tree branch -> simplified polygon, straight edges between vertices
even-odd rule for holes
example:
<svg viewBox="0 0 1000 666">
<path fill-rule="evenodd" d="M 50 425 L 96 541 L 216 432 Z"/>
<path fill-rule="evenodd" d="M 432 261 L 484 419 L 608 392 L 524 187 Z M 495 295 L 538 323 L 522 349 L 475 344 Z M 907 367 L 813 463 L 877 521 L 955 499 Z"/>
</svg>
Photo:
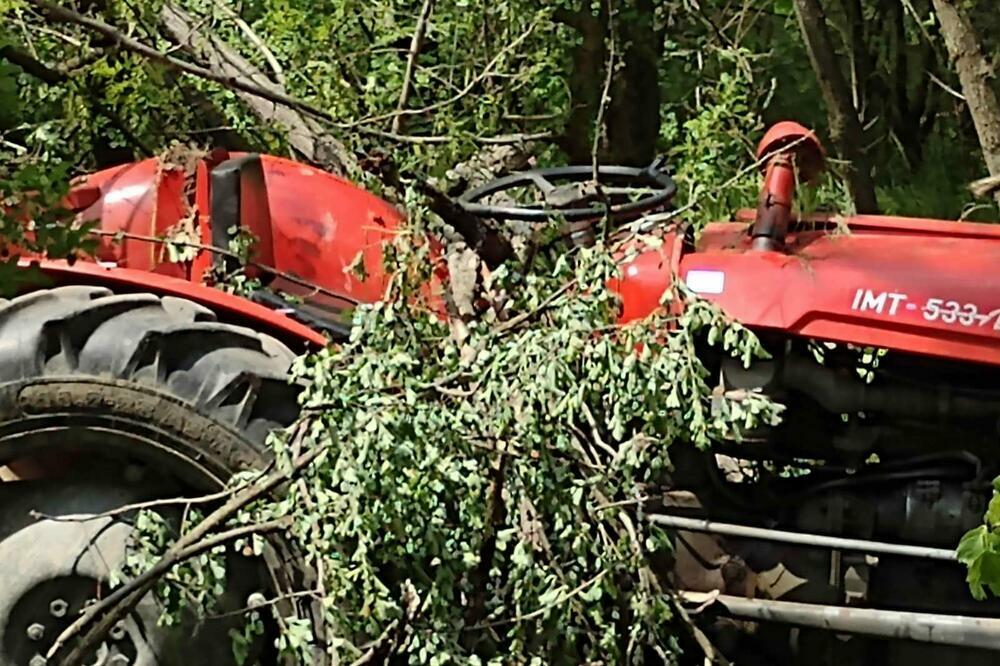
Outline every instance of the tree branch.
<svg viewBox="0 0 1000 666">
<path fill-rule="evenodd" d="M 421 9 L 409 49 L 404 77 L 397 106 L 397 113 L 393 119 L 392 128 L 392 133 L 401 133 L 403 126 L 403 113 L 406 109 L 412 87 L 412 81 L 416 66 L 417 59 L 422 48 L 427 25 L 436 0 L 424 0 Z"/>
<path fill-rule="evenodd" d="M 64 82 L 67 78 L 67 74 L 63 71 L 52 68 L 38 60 L 29 54 L 8 44 L 0 47 L 0 57 L 19 67 L 26 73 L 50 85 Z"/>
<path fill-rule="evenodd" d="M 157 563 L 143 574 L 130 581 L 90 607 L 59 636 L 48 651 L 46 658 L 62 666 L 80 666 L 89 652 L 99 643 L 116 622 L 126 616 L 159 579 L 178 563 L 230 540 L 265 530 L 272 532 L 288 528 L 287 520 L 281 519 L 257 525 L 243 526 L 213 535 L 213 531 L 223 525 L 241 509 L 273 491 L 279 486 L 296 476 L 326 451 L 328 447 L 316 446 L 296 458 L 288 470 L 274 472 L 258 482 L 238 492 L 174 543 Z M 69 641 L 79 635 L 79 640 L 66 654 L 62 654 Z"/>
<path fill-rule="evenodd" d="M 336 121 L 329 113 L 304 101 L 280 92 L 251 83 L 234 76 L 221 73 L 181 60 L 142 43 L 124 34 L 114 27 L 61 6 L 47 0 L 25 0 L 36 7 L 52 20 L 74 23 L 106 37 L 119 47 L 178 70 L 201 78 L 219 83 L 229 88 L 245 92 L 297 109 L 326 120 Z"/>
<path fill-rule="evenodd" d="M 1000 176 L 1000 97 L 994 87 L 995 70 L 986 53 L 982 39 L 964 10 L 953 0 L 932 0 L 939 20 L 940 28 L 950 57 L 954 62 L 965 98 L 976 129 L 984 160 L 991 176 Z M 1000 190 L 994 194 L 1000 204 Z"/>
<path fill-rule="evenodd" d="M 827 109 L 831 135 L 842 157 L 850 162 L 847 172 L 847 185 L 858 213 L 877 213 L 877 202 L 874 185 L 866 157 L 863 151 L 863 129 L 852 101 L 852 95 L 840 67 L 829 33 L 820 0 L 795 0 L 794 5 L 802 33 Z"/>
<path fill-rule="evenodd" d="M 46 0 L 25 0 L 38 8 L 51 20 L 74 23 L 107 37 L 114 45 L 184 73 L 217 83 L 231 89 L 297 110 L 340 129 L 356 129 L 360 132 L 402 143 L 425 144 L 440 144 L 452 142 L 456 137 L 446 136 L 413 136 L 356 126 L 356 123 L 340 123 L 329 113 L 310 103 L 287 94 L 282 90 L 248 81 L 240 75 L 228 72 L 221 72 L 185 61 L 151 47 L 128 36 L 112 26 Z M 524 135 L 520 134 L 489 137 L 471 137 L 474 141 L 484 144 L 505 144 L 552 138 L 551 132 Z M 168 5 L 163 11 L 179 15 L 181 11 Z M 407 114 L 423 112 L 403 112 Z"/>
</svg>

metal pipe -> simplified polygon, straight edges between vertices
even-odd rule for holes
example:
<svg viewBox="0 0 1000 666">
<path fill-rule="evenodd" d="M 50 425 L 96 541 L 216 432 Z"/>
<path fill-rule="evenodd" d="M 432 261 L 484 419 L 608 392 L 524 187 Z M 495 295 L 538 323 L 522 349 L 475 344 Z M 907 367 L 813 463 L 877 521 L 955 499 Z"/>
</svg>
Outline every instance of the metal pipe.
<svg viewBox="0 0 1000 666">
<path fill-rule="evenodd" d="M 661 514 L 648 514 L 647 519 L 652 522 L 667 527 L 695 532 L 708 533 L 741 538 L 757 539 L 806 546 L 887 555 L 892 555 L 957 562 L 955 551 L 947 549 L 908 545 L 777 530 L 741 525 L 715 522 L 703 519 Z"/>
<path fill-rule="evenodd" d="M 773 622 L 840 632 L 969 648 L 1000 650 L 1000 619 L 845 607 L 772 600 L 752 599 L 720 594 L 714 601 L 723 606 L 731 616 L 744 619 Z M 695 592 L 680 592 L 683 601 L 694 603 L 705 603 L 711 599 L 711 595 Z"/>
</svg>

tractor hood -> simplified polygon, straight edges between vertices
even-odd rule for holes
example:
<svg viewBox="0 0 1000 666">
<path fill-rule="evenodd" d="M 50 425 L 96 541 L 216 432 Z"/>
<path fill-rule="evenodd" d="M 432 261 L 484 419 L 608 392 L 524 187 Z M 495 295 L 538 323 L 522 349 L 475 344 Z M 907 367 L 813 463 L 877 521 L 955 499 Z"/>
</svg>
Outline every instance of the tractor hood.
<svg viewBox="0 0 1000 666">
<path fill-rule="evenodd" d="M 150 159 L 97 172 L 75 181 L 69 200 L 81 219 L 96 221 L 102 240 L 97 255 L 99 262 L 201 282 L 213 268 L 225 271 L 235 269 L 234 261 L 225 261 L 227 252 L 241 253 L 242 246 L 251 260 L 273 269 L 272 285 L 289 294 L 307 296 L 312 306 L 336 312 L 356 303 L 379 300 L 385 285 L 381 267 L 381 244 L 401 224 L 401 214 L 390 204 L 343 179 L 315 168 L 276 156 L 214 153 L 187 164 L 174 164 L 165 159 Z M 361 256 L 370 279 L 361 280 L 351 269 Z M 260 275 L 252 266 L 247 272 Z"/>
</svg>

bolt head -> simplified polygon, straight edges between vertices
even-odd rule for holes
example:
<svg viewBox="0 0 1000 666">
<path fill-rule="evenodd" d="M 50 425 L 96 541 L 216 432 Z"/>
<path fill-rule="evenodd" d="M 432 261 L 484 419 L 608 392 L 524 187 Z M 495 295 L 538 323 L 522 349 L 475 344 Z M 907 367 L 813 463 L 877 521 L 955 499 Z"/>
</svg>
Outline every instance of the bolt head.
<svg viewBox="0 0 1000 666">
<path fill-rule="evenodd" d="M 47 662 L 46 658 L 38 654 L 36 654 L 31 658 L 29 662 L 29 666 L 46 666 Z"/>
<path fill-rule="evenodd" d="M 126 637 L 126 630 L 124 625 L 122 622 L 118 622 L 111 628 L 108 635 L 112 640 L 119 641 Z"/>
<path fill-rule="evenodd" d="M 27 627 L 26 633 L 28 638 L 33 641 L 40 641 L 44 637 L 45 629 L 44 625 L 37 623 L 33 623 Z"/>
<path fill-rule="evenodd" d="M 50 602 L 49 609 L 50 613 L 53 617 L 60 618 L 65 616 L 68 611 L 68 603 L 62 599 L 55 599 Z"/>
</svg>

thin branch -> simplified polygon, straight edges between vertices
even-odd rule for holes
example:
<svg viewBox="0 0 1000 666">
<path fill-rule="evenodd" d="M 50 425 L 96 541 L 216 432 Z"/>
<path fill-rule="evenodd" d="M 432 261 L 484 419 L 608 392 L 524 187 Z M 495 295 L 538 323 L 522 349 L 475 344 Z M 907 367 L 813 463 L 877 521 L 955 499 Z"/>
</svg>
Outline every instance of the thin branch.
<svg viewBox="0 0 1000 666">
<path fill-rule="evenodd" d="M 486 65 L 483 70 L 453 96 L 418 109 L 400 110 L 386 114 L 364 118 L 343 126 L 346 130 L 367 124 L 375 123 L 402 115 L 408 116 L 417 115 L 422 115 L 457 102 L 472 92 L 476 86 L 489 77 L 502 58 L 517 48 L 530 36 L 537 26 L 537 23 L 532 23 L 526 30 L 497 53 Z M 490 143 L 483 139 L 482 143 Z"/>
<path fill-rule="evenodd" d="M 232 76 L 225 75 L 171 56 L 131 38 L 112 26 L 46 0 L 25 0 L 37 7 L 52 20 L 74 23 L 105 36 L 118 46 L 154 61 L 194 76 L 219 83 L 229 88 L 239 90 L 304 112 L 328 121 L 335 122 L 334 116 L 304 101 Z"/>
<path fill-rule="evenodd" d="M 297 457 L 288 470 L 274 472 L 258 482 L 233 495 L 227 502 L 207 516 L 173 544 L 155 565 L 139 576 L 129 581 L 100 601 L 92 605 L 61 633 L 45 655 L 50 660 L 57 656 L 72 639 L 81 636 L 70 651 L 58 662 L 62 666 L 78 666 L 83 663 L 85 656 L 107 633 L 114 624 L 129 613 L 161 576 L 168 572 L 178 563 L 235 538 L 264 530 L 279 531 L 289 527 L 286 519 L 255 525 L 245 526 L 214 535 L 212 531 L 226 523 L 242 508 L 270 493 L 306 468 L 327 450 L 327 446 L 315 446 L 305 453 Z M 300 423 L 297 438 L 303 436 L 306 427 Z"/>
<path fill-rule="evenodd" d="M 397 107 L 397 113 L 393 119 L 391 131 L 397 134 L 401 133 L 403 126 L 403 115 L 408 103 L 412 87 L 412 82 L 418 57 L 423 45 L 427 25 L 436 0 L 424 0 L 410 44 L 405 71 Z"/>
<path fill-rule="evenodd" d="M 284 71 L 274 55 L 267 45 L 256 33 L 246 21 L 235 11 L 228 6 L 221 0 L 214 0 L 215 6 L 234 22 L 250 43 L 254 45 L 261 53 L 275 75 L 275 81 L 284 87 L 285 84 Z"/>
<path fill-rule="evenodd" d="M 948 94 L 964 102 L 967 101 L 964 95 L 944 82 L 932 72 L 928 71 L 927 73 L 931 81 L 937 85 Z"/>
<path fill-rule="evenodd" d="M 713 191 L 725 191 L 752 172 L 756 172 L 773 157 L 781 152 L 788 151 L 797 145 L 811 139 L 811 135 L 807 134 L 779 148 L 764 155 L 754 162 L 739 171 Z M 692 199 L 686 204 L 676 209 L 644 217 L 637 221 L 641 225 L 636 231 L 641 231 L 653 225 L 674 219 L 686 212 L 697 207 L 708 194 L 708 189 L 700 196 Z M 828 158 L 828 162 L 833 160 Z"/>
<path fill-rule="evenodd" d="M 77 635 L 95 618 L 100 617 L 93 629 L 82 636 L 79 643 L 59 662 L 62 666 L 78 666 L 83 664 L 87 654 L 112 626 L 128 613 L 159 579 L 177 565 L 226 543 L 249 536 L 285 531 L 291 526 L 291 518 L 287 516 L 270 521 L 240 526 L 195 540 L 179 548 L 174 547 L 150 568 L 104 599 L 89 606 L 85 612 L 59 636 L 47 655 L 47 659 L 52 659 L 60 648 Z M 183 538 L 176 545 L 182 544 Z"/>
<path fill-rule="evenodd" d="M 608 40 L 608 58 L 606 66 L 606 74 L 598 107 L 591 153 L 592 167 L 592 178 L 594 183 L 599 183 L 599 165 L 598 154 L 602 139 L 607 135 L 604 127 L 605 121 L 605 115 L 610 102 L 610 90 L 613 80 L 616 57 L 616 44 L 614 23 L 615 19 L 612 0 L 607 0 L 608 22 L 609 35 Z"/>
<path fill-rule="evenodd" d="M 307 597 L 322 599 L 326 596 L 318 590 L 302 590 L 300 591 L 283 594 L 263 601 L 234 610 L 223 613 L 206 615 L 203 620 L 217 620 L 242 615 L 249 612 L 255 611 L 282 603 L 286 601 Z"/>
<path fill-rule="evenodd" d="M 361 127 L 356 123 L 345 123 L 337 121 L 333 115 L 312 104 L 279 91 L 249 82 L 242 78 L 225 74 L 182 60 L 153 48 L 126 35 L 114 27 L 55 4 L 47 0 L 25 0 L 38 8 L 52 20 L 74 23 L 105 36 L 119 47 L 187 74 L 218 83 L 229 89 L 240 91 L 299 111 L 315 118 L 326 122 L 339 129 L 357 129 L 361 132 L 402 143 L 421 144 L 443 144 L 456 140 L 457 136 L 413 136 Z M 514 144 L 532 140 L 552 138 L 552 133 L 546 133 L 505 135 L 490 137 L 470 137 L 475 142 L 490 145 Z M 454 97 L 424 109 L 404 111 L 405 115 L 419 114 L 452 102 Z"/>
<path fill-rule="evenodd" d="M 30 54 L 11 45 L 7 44 L 0 47 L 0 57 L 19 67 L 26 73 L 48 84 L 55 84 L 63 82 L 67 79 L 67 75 L 64 71 L 50 67 Z"/>
<path fill-rule="evenodd" d="M 1000 175 L 986 177 L 973 182 L 969 186 L 970 191 L 977 197 L 984 197 L 992 195 L 1000 191 Z"/>
<path fill-rule="evenodd" d="M 241 489 L 243 487 L 234 487 L 215 493 L 198 497 L 185 498 L 183 497 L 167 498 L 125 505 L 102 513 L 90 514 L 51 515 L 35 510 L 28 511 L 32 518 L 59 522 L 86 522 L 106 518 L 112 518 L 129 513 L 157 507 L 180 505 L 189 505 L 213 502 L 229 496 Z"/>
<path fill-rule="evenodd" d="M 518 615 L 512 618 L 483 623 L 465 628 L 465 630 L 475 630 L 512 624 L 518 624 L 535 618 L 541 616 L 568 601 L 591 587 L 601 581 L 608 571 L 604 570 L 563 595 L 559 595 L 556 600 L 524 615 Z"/>
<path fill-rule="evenodd" d="M 275 268 L 246 258 L 235 252 L 215 246 L 189 241 L 171 239 L 122 231 L 111 231 L 96 229 L 90 229 L 88 233 L 97 236 L 144 241 L 165 246 L 170 245 L 178 247 L 184 247 L 208 252 L 236 260 L 244 264 L 310 289 L 317 293 L 332 297 L 353 304 L 358 304 L 353 298 L 327 289 L 317 284 L 308 281 L 294 274 L 281 271 Z"/>
<path fill-rule="evenodd" d="M 353 126 L 358 132 L 391 140 L 396 142 L 420 145 L 447 144 L 463 138 L 462 134 L 450 135 L 428 136 L 399 134 L 361 126 Z M 550 139 L 554 136 L 552 132 L 499 135 L 490 137 L 477 136 L 470 137 L 474 142 L 486 145 L 504 145 L 517 144 L 540 140 Z"/>
</svg>

